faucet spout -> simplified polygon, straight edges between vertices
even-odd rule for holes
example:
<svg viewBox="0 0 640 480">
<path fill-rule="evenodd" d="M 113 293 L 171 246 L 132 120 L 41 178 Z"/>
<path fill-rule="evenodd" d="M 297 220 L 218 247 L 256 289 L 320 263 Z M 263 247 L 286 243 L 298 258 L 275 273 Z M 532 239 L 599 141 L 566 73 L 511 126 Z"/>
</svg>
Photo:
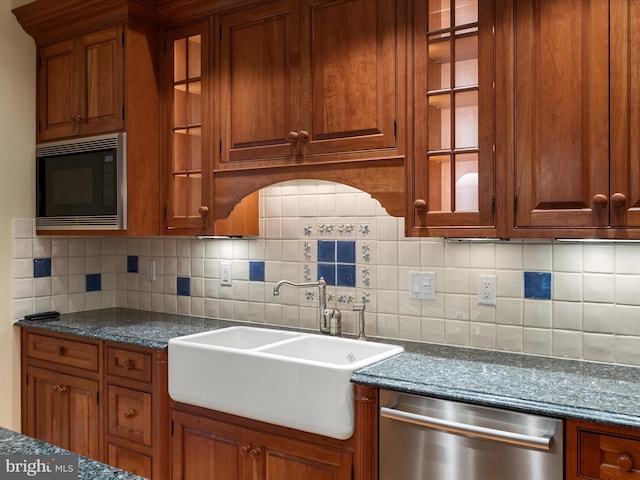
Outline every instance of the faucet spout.
<svg viewBox="0 0 640 480">
<path fill-rule="evenodd" d="M 285 285 L 296 288 L 316 287 L 319 289 L 318 302 L 318 320 L 319 328 L 322 333 L 330 333 L 339 334 L 339 328 L 331 328 L 327 319 L 332 317 L 336 311 L 327 309 L 326 300 L 326 280 L 321 276 L 317 282 L 311 282 L 297 283 L 286 280 L 279 280 L 274 287 L 273 294 L 275 296 L 279 296 L 281 287 Z M 339 317 L 337 321 L 339 322 Z"/>
</svg>

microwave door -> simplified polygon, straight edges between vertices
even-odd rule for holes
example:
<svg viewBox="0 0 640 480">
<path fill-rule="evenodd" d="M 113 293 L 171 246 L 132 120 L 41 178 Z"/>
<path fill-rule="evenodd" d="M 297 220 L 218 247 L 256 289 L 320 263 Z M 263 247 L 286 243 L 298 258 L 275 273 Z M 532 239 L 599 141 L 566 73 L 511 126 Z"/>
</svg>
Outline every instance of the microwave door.
<svg viewBox="0 0 640 480">
<path fill-rule="evenodd" d="M 39 176 L 39 180 L 45 181 L 39 190 L 40 195 L 38 216 L 51 217 L 104 215 L 103 200 L 103 152 L 85 152 L 39 159 L 44 174 Z"/>
</svg>

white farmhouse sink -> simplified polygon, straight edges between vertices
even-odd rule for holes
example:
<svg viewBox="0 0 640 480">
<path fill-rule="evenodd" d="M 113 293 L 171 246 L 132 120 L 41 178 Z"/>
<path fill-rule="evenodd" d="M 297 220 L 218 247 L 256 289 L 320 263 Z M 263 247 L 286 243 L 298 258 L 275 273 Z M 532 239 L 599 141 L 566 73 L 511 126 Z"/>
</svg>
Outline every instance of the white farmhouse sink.
<svg viewBox="0 0 640 480">
<path fill-rule="evenodd" d="M 401 352 L 404 348 L 394 345 L 253 327 L 231 327 L 223 329 L 173 338 L 169 342 L 169 393 L 173 400 L 344 440 L 352 436 L 354 425 L 353 387 L 350 381 L 353 371 Z"/>
</svg>

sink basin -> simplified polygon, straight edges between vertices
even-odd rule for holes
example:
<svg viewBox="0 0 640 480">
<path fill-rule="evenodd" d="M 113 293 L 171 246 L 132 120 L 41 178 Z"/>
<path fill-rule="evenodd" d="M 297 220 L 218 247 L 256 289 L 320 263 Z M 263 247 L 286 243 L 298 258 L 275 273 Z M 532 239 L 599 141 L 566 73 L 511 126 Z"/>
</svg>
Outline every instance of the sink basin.
<svg viewBox="0 0 640 480">
<path fill-rule="evenodd" d="M 230 327 L 224 329 L 173 338 L 169 342 L 169 393 L 173 400 L 339 439 L 352 437 L 354 425 L 353 387 L 350 381 L 353 371 L 403 351 L 401 346 L 254 327 Z"/>
</svg>

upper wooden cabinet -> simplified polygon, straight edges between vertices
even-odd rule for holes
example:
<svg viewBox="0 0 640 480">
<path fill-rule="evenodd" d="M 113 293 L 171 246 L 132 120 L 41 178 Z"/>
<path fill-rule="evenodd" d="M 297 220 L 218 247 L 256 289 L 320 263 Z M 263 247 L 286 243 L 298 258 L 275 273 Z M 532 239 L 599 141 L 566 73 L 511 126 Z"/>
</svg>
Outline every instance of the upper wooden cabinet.
<svg viewBox="0 0 640 480">
<path fill-rule="evenodd" d="M 408 135 L 406 125 L 406 18 L 407 2 L 382 0 L 280 0 L 273 2 L 262 2 L 254 7 L 230 10 L 217 15 L 216 34 L 219 38 L 216 63 L 219 112 L 216 146 L 218 157 L 215 167 L 216 199 L 216 215 L 226 213 L 246 194 L 273 183 L 290 179 L 311 178 L 342 182 L 368 191 L 395 215 L 404 215 L 404 160 Z"/>
<path fill-rule="evenodd" d="M 220 169 L 233 169 L 329 160 L 323 155 L 391 148 L 396 146 L 395 126 L 397 114 L 396 3 L 384 0 L 314 1 L 286 0 L 220 16 Z"/>
<path fill-rule="evenodd" d="M 124 35 L 122 26 L 118 25 L 40 48 L 38 54 L 38 139 L 42 141 L 74 136 L 95 134 L 122 130 L 124 123 L 124 92 L 123 55 Z"/>
<path fill-rule="evenodd" d="M 523 236 L 640 238 L 640 230 L 627 227 L 640 227 L 640 161 L 637 131 L 640 109 L 637 94 L 639 83 L 640 5 L 633 1 L 621 0 L 615 1 L 523 0 L 514 2 L 513 18 L 514 72 L 514 140 L 510 166 L 514 182 L 513 200 L 514 208 L 508 236 Z"/>
<path fill-rule="evenodd" d="M 410 180 L 406 227 L 407 235 L 466 236 L 495 236 L 495 115 L 494 86 L 495 75 L 494 30 L 496 18 L 494 1 L 481 1 L 432 0 L 416 2 L 414 17 L 414 151 L 409 173 Z"/>
</svg>

